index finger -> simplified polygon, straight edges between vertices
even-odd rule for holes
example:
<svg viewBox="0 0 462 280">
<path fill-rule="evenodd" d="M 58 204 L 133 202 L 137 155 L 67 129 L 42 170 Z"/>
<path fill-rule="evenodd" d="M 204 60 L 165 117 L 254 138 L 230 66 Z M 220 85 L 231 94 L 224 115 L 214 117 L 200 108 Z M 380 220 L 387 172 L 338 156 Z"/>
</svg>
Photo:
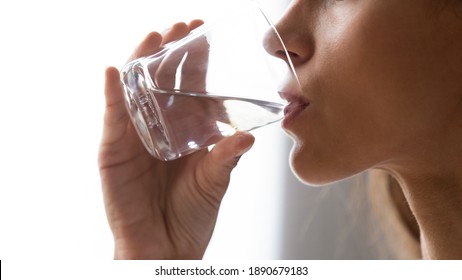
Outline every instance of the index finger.
<svg viewBox="0 0 462 280">
<path fill-rule="evenodd" d="M 136 48 L 132 55 L 130 56 L 128 61 L 131 61 L 141 57 L 149 55 L 158 51 L 162 42 L 162 36 L 160 33 L 156 32 L 151 32 L 151 33 L 147 35 L 140 45 Z"/>
<path fill-rule="evenodd" d="M 152 32 L 146 36 L 146 37 L 129 58 L 128 62 L 141 57 L 150 55 L 160 50 L 161 46 L 172 41 L 177 40 L 185 36 L 190 31 L 198 27 L 203 24 L 203 20 L 196 19 L 187 24 L 180 22 L 175 24 L 169 29 L 165 32 L 164 36 L 157 32 Z"/>
</svg>

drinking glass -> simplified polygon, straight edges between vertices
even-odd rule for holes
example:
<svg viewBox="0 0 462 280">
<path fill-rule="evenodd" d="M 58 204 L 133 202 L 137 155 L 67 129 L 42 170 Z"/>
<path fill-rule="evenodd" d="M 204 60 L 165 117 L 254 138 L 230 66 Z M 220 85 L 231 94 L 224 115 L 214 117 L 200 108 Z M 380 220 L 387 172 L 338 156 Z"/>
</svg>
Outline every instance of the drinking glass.
<svg viewBox="0 0 462 280">
<path fill-rule="evenodd" d="M 151 155 L 161 160 L 172 160 L 209 146 L 239 131 L 248 131 L 281 120 L 285 101 L 278 95 L 278 84 L 288 78 L 298 81 L 288 53 L 275 27 L 256 2 L 250 1 L 247 5 L 225 15 L 219 20 L 210 24 L 206 23 L 179 40 L 165 45 L 155 54 L 137 59 L 125 65 L 121 71 L 121 80 L 123 84 L 126 104 L 133 123 L 143 143 Z M 270 55 L 265 49 L 264 38 L 269 39 L 279 52 L 283 59 Z"/>
</svg>

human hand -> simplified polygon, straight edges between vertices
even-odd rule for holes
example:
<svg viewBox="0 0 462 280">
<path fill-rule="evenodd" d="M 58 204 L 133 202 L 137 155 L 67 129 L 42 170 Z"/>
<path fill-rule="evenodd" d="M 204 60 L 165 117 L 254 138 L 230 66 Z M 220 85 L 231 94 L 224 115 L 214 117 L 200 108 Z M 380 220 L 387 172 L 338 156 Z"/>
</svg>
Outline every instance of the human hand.
<svg viewBox="0 0 462 280">
<path fill-rule="evenodd" d="M 102 139 L 99 154 L 99 167 L 107 216 L 114 237 L 115 247 L 114 259 L 196 259 L 202 257 L 210 240 L 215 224 L 219 206 L 228 186 L 231 172 L 236 165 L 241 155 L 253 146 L 254 138 L 248 133 L 240 132 L 219 142 L 210 152 L 206 149 L 170 162 L 159 161 L 150 155 L 141 142 L 131 122 L 124 103 L 123 91 L 118 70 L 110 66 L 106 71 L 105 95 L 106 99 L 106 107 Z M 185 36 L 193 29 L 200 25 L 201 21 L 193 21 L 189 25 L 182 23 L 175 24 L 169 31 L 162 35 L 155 32 L 149 34 L 134 53 L 130 60 L 155 53 L 165 44 Z"/>
</svg>

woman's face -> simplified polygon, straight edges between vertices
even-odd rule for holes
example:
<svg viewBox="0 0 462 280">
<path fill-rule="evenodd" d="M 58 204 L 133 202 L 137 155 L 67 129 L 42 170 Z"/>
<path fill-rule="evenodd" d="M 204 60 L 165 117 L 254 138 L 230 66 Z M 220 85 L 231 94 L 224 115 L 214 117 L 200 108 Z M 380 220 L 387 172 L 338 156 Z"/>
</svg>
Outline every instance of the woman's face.
<svg viewBox="0 0 462 280">
<path fill-rule="evenodd" d="M 457 14 L 458 5 L 450 1 L 417 0 L 295 0 L 276 26 L 282 37 L 291 56 L 302 87 L 301 95 L 288 85 L 282 94 L 292 103 L 286 108 L 286 117 L 283 123 L 284 129 L 291 135 L 295 142 L 291 157 L 292 168 L 302 181 L 313 184 L 322 184 L 345 178 L 372 167 L 393 168 L 431 153 L 452 128 L 450 124 L 459 116 L 462 91 L 462 21 Z"/>
</svg>

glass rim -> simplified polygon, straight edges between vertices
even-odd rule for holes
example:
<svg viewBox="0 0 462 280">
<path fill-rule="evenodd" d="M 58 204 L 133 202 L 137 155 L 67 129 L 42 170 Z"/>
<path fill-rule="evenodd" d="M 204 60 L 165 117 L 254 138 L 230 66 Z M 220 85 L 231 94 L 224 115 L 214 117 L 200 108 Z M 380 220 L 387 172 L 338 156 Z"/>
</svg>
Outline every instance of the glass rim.
<svg viewBox="0 0 462 280">
<path fill-rule="evenodd" d="M 133 60 L 135 61 L 139 61 L 143 64 L 143 60 L 149 61 L 149 59 L 160 57 L 170 50 L 182 45 L 186 42 L 191 41 L 213 29 L 216 23 L 220 21 L 220 19 L 218 19 L 210 22 L 206 22 L 200 26 L 193 30 L 185 37 L 168 43 L 162 46 L 156 53 Z M 264 10 L 259 2 L 255 0 L 250 0 L 245 4 L 240 5 L 230 13 L 236 13 L 245 7 L 252 5 L 258 10 L 266 21 L 271 31 L 275 34 L 278 41 L 282 47 L 286 57 L 288 66 L 293 75 L 297 83 L 300 87 L 300 82 L 293 63 L 288 50 L 281 36 L 272 20 Z M 132 63 L 130 61 L 128 64 Z"/>
</svg>

